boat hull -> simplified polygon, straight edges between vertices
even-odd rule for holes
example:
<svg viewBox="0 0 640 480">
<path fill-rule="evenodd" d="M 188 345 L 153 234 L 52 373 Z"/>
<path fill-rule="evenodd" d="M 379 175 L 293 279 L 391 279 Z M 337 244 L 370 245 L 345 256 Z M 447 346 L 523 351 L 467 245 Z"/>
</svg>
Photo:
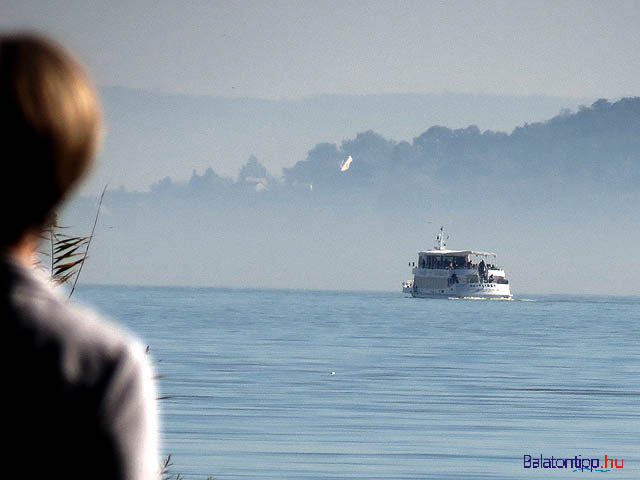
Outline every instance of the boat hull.
<svg viewBox="0 0 640 480">
<path fill-rule="evenodd" d="M 414 288 L 403 289 L 404 293 L 409 293 L 416 298 L 476 298 L 499 299 L 511 299 L 512 295 L 508 284 L 486 283 L 478 283 L 474 284 L 456 284 L 444 289 Z"/>
</svg>

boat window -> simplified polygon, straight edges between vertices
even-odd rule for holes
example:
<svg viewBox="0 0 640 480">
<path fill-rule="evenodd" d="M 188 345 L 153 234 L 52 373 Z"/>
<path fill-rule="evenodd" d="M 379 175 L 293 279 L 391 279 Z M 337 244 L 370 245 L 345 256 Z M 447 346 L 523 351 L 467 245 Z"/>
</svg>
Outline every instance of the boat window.
<svg viewBox="0 0 640 480">
<path fill-rule="evenodd" d="M 431 269 L 446 269 L 450 268 L 452 264 L 457 268 L 461 268 L 465 267 L 466 263 L 466 258 L 462 256 L 431 255 L 427 255 L 421 262 L 421 267 Z M 422 262 L 425 262 L 423 267 Z"/>
</svg>

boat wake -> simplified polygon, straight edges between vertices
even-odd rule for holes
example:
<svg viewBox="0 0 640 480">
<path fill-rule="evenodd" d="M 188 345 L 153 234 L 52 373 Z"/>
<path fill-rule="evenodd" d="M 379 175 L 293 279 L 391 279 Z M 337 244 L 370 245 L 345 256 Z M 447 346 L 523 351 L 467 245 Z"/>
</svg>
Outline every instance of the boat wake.
<svg viewBox="0 0 640 480">
<path fill-rule="evenodd" d="M 459 300 L 480 301 L 514 301 L 514 299 L 512 298 L 498 297 L 494 298 L 488 297 L 476 297 L 471 296 L 467 297 L 448 297 L 449 300 Z"/>
<path fill-rule="evenodd" d="M 499 298 L 477 297 L 448 297 L 449 300 L 458 300 L 481 301 L 505 301 L 528 302 L 535 302 L 538 301 L 534 299 L 518 298 Z"/>
</svg>

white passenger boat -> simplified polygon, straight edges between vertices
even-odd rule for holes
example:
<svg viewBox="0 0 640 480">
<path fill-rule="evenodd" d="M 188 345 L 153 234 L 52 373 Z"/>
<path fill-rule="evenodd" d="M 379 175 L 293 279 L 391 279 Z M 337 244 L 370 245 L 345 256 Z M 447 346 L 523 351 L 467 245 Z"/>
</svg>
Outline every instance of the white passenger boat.
<svg viewBox="0 0 640 480">
<path fill-rule="evenodd" d="M 414 297 L 425 298 L 470 298 L 511 299 L 512 295 L 504 270 L 496 265 L 496 255 L 492 253 L 469 250 L 447 250 L 444 240 L 444 227 L 441 227 L 437 245 L 433 250 L 418 252 L 418 263 L 410 263 L 414 277 L 413 281 L 403 282 L 403 292 L 410 294 Z"/>
</svg>

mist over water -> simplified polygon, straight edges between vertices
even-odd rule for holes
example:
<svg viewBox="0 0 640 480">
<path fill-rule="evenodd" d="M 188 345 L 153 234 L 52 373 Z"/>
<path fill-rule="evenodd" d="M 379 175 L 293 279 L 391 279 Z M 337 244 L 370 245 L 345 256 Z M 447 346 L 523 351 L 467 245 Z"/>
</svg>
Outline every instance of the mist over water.
<svg viewBox="0 0 640 480">
<path fill-rule="evenodd" d="M 397 290 L 410 273 L 407 263 L 416 260 L 417 251 L 433 247 L 439 225 L 446 225 L 449 248 L 472 249 L 496 252 L 516 294 L 536 292 L 634 294 L 640 269 L 638 256 L 633 254 L 640 238 L 637 225 L 639 194 L 585 188 L 581 195 L 551 192 L 528 185 L 518 190 L 498 184 L 487 193 L 469 182 L 460 182 L 431 192 L 400 190 L 376 197 L 353 192 L 317 199 L 312 191 L 272 200 L 215 198 L 177 201 L 153 197 L 107 197 L 88 263 L 83 274 L 85 282 L 110 283 L 361 290 Z M 96 202 L 88 202 L 85 208 L 72 211 L 65 222 L 83 233 L 89 226 L 78 226 L 77 219 L 92 220 Z"/>
</svg>

